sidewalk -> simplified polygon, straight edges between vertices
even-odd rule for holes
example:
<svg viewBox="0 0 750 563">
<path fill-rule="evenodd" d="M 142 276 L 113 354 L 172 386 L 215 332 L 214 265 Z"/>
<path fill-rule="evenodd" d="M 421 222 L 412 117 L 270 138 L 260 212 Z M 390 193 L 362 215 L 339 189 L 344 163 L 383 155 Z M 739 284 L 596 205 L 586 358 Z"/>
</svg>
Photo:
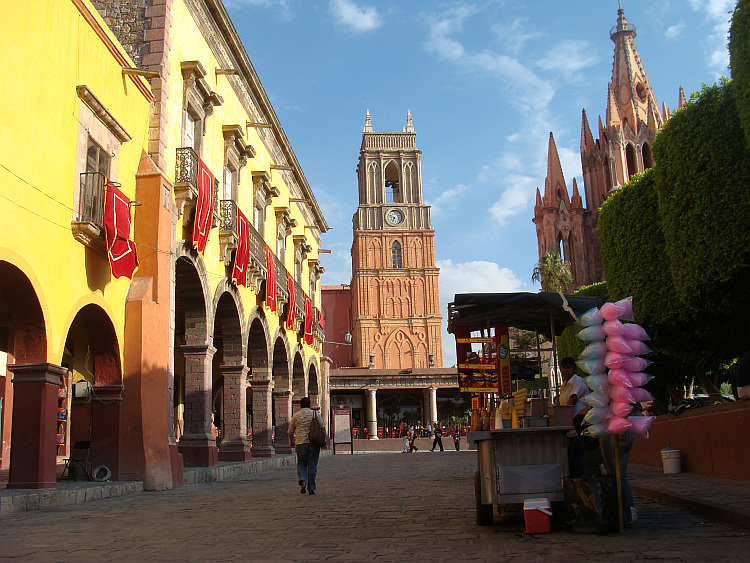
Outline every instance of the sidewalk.
<svg viewBox="0 0 750 563">
<path fill-rule="evenodd" d="M 665 475 L 660 468 L 631 464 L 628 469 L 630 482 L 635 495 L 697 514 L 702 517 L 750 531 L 750 482 L 737 481 L 687 473 Z M 8 473 L 6 469 L 0 473 L 0 518 L 27 511 L 53 508 L 128 495 L 143 493 L 143 482 L 111 482 L 61 481 L 55 490 L 6 489 Z M 272 458 L 258 458 L 247 462 L 223 463 L 213 468 L 186 468 L 184 475 L 185 486 L 193 486 L 211 482 L 227 481 L 270 470 L 294 466 L 295 455 L 278 455 Z M 456 455 L 447 448 L 444 454 L 419 453 L 419 455 Z M 329 449 L 322 455 L 333 455 Z M 357 458 L 363 452 L 357 452 Z"/>
<path fill-rule="evenodd" d="M 654 501 L 691 512 L 711 520 L 726 523 L 750 531 L 750 482 L 733 480 L 688 473 L 665 475 L 661 468 L 630 464 L 628 468 L 628 476 L 634 495 L 644 497 Z"/>
</svg>

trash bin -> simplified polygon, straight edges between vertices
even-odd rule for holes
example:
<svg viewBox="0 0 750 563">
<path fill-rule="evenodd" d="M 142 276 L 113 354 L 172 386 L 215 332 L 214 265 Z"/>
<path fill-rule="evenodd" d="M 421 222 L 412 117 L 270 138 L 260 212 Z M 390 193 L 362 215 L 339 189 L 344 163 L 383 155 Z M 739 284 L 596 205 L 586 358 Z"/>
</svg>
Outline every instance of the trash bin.
<svg viewBox="0 0 750 563">
<path fill-rule="evenodd" d="M 661 453 L 663 465 L 663 470 L 664 474 L 677 474 L 681 472 L 680 450 L 671 447 L 671 444 L 668 443 L 667 447 L 661 450 Z"/>
</svg>

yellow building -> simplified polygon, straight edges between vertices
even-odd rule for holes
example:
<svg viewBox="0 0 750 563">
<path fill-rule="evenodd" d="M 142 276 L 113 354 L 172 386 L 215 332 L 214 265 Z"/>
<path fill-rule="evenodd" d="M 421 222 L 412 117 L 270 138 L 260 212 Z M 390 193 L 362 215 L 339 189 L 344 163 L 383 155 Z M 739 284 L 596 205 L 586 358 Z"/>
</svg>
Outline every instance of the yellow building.
<svg viewBox="0 0 750 563">
<path fill-rule="evenodd" d="M 87 381 L 96 386 L 100 399 L 120 400 L 126 300 L 131 281 L 126 277 L 115 278 L 110 271 L 102 222 L 106 179 L 118 183 L 123 194 L 134 200 L 138 164 L 146 144 L 151 91 L 143 77 L 123 75 L 122 67 L 133 67 L 132 62 L 91 5 L 85 0 L 56 2 L 32 0 L 4 5 L 0 51 L 7 79 L 0 95 L 5 110 L 0 121 L 0 247 L 0 373 L 2 377 L 2 467 L 10 467 L 11 487 L 47 487 L 55 485 L 55 455 L 69 452 L 69 443 L 56 444 L 58 433 L 66 443 L 72 431 L 67 397 L 59 402 L 63 411 L 58 415 L 58 388 L 62 380 Z M 76 403 L 81 440 L 87 440 L 91 418 L 104 421 L 110 418 L 111 404 L 83 399 L 88 393 L 85 385 L 78 388 L 82 399 Z M 97 439 L 101 445 L 115 440 L 118 434 L 99 423 Z M 108 454 L 102 451 L 102 462 L 109 462 Z"/>
<path fill-rule="evenodd" d="M 14 9 L 12 35 L 24 49 L 6 54 L 21 91 L 24 80 L 39 81 L 34 95 L 54 97 L 54 107 L 11 90 L 12 102 L 24 104 L 9 122 L 3 117 L 2 140 L 18 146 L 18 156 L 4 163 L 2 195 L 33 191 L 33 199 L 0 198 L 6 216 L 19 216 L 18 222 L 0 226 L 1 268 L 15 268 L 22 283 L 0 276 L 0 315 L 19 304 L 30 290 L 39 297 L 38 316 L 48 328 L 46 357 L 28 359 L 67 367 L 65 354 L 72 354 L 73 378 L 79 371 L 92 382 L 93 401 L 72 400 L 70 441 L 92 439 L 92 466 L 106 465 L 115 479 L 141 479 L 149 490 L 180 485 L 183 465 L 204 466 L 291 451 L 286 431 L 294 403 L 307 394 L 327 414 L 327 378 L 319 355 L 324 336 L 319 320 L 320 236 L 328 227 L 290 145 L 221 1 L 215 0 L 156 0 L 147 7 L 137 0 L 96 1 L 70 0 L 53 9 L 33 2 Z M 75 163 L 79 140 L 70 142 L 71 163 L 47 168 L 47 155 L 28 153 L 32 134 L 47 141 L 55 130 L 55 151 L 66 144 L 58 140 L 70 118 L 79 126 L 74 102 L 90 107 L 75 91 L 79 84 L 86 84 L 104 109 L 92 113 L 107 129 L 116 123 L 134 139 L 121 142 L 113 159 L 124 194 L 140 204 L 132 210 L 139 267 L 132 280 L 112 278 L 90 233 L 97 226 L 73 221 L 75 235 L 49 234 L 55 245 L 46 247 L 44 237 L 24 236 L 29 219 L 20 215 L 22 206 L 50 232 L 63 230 L 46 219 L 69 226 L 77 201 L 70 193 L 64 207 L 41 194 L 63 191 L 60 171 L 69 169 L 69 184 L 82 181 Z M 79 17 L 91 30 L 97 24 L 121 58 L 90 63 L 98 82 L 80 74 L 98 51 L 76 36 L 87 34 L 80 23 L 53 19 Z M 68 294 L 56 279 L 62 271 L 71 278 Z M 45 38 L 32 50 L 22 35 Z M 47 50 L 71 61 L 52 65 Z M 7 364 L 25 363 L 9 347 Z M 38 32 L 40 18 L 51 28 L 48 34 Z M 27 177 L 15 168 L 17 162 L 31 168 Z M 108 330 L 113 334 L 109 348 L 101 342 Z M 50 83 L 60 89 L 59 96 L 47 92 Z M 68 100 L 67 84 L 73 84 L 74 100 Z M 65 342 L 74 342 L 75 350 L 63 350 Z M 26 264 L 37 253 L 39 266 Z M 120 47 L 102 22 L 116 33 Z M 112 328 L 98 327 L 107 319 Z"/>
</svg>

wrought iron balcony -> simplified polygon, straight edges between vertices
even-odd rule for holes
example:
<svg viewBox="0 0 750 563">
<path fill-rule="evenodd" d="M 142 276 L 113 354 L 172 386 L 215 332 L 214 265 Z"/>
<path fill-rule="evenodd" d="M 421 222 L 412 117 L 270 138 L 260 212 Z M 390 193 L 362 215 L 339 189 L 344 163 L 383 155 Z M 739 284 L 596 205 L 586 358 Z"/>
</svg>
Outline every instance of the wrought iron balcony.
<svg viewBox="0 0 750 563">
<path fill-rule="evenodd" d="M 83 244 L 101 253 L 106 255 L 106 243 L 103 223 L 105 190 L 107 179 L 104 174 L 97 172 L 86 172 L 80 174 L 80 183 L 78 203 L 75 218 L 71 223 L 71 227 L 74 238 Z"/>
<path fill-rule="evenodd" d="M 286 269 L 276 255 L 274 253 L 274 267 L 276 279 L 276 290 L 277 310 L 280 311 L 284 304 L 288 303 L 289 298 L 289 294 L 287 286 L 287 271 Z"/>
<path fill-rule="evenodd" d="M 220 200 L 220 227 L 219 231 L 220 255 L 226 266 L 230 266 L 233 258 L 232 251 L 236 251 L 239 243 L 237 221 L 237 215 L 238 206 L 234 200 Z M 247 286 L 256 292 L 260 292 L 261 282 L 266 278 L 265 251 L 265 243 L 252 224 L 248 222 L 248 232 L 249 256 L 247 270 Z"/>
<path fill-rule="evenodd" d="M 185 213 L 189 215 L 190 210 L 196 205 L 198 193 L 198 168 L 199 156 L 192 147 L 176 148 L 174 195 L 179 215 Z M 213 212 L 212 227 L 218 226 L 220 221 L 219 206 L 219 180 L 213 176 Z"/>
<path fill-rule="evenodd" d="M 322 345 L 325 339 L 325 333 L 321 325 L 322 315 L 319 309 L 315 308 L 313 310 L 313 335 L 314 343 L 315 347 L 319 349 Z"/>
<path fill-rule="evenodd" d="M 304 318 L 304 305 L 305 295 L 304 291 L 300 285 L 295 280 L 294 284 L 295 294 L 295 322 L 294 326 L 295 330 L 299 330 L 302 325 Z"/>
</svg>

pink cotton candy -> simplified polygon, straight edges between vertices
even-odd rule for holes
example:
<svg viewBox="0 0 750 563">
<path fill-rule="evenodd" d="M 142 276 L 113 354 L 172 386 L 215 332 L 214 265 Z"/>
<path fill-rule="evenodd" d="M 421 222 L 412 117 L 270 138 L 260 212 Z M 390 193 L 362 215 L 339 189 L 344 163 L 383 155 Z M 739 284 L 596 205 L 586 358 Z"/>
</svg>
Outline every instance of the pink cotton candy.
<svg viewBox="0 0 750 563">
<path fill-rule="evenodd" d="M 615 401 L 614 400 L 610 402 L 609 406 L 612 416 L 625 417 L 629 415 L 632 411 L 632 406 L 629 402 Z"/>
<path fill-rule="evenodd" d="M 621 434 L 628 431 L 631 427 L 631 423 L 628 418 L 615 417 L 611 417 L 607 422 L 607 432 L 610 434 Z"/>
<path fill-rule="evenodd" d="M 608 350 L 614 352 L 622 354 L 628 354 L 635 355 L 636 353 L 630 345 L 628 341 L 621 336 L 609 336 L 606 340 L 606 345 Z"/>
<path fill-rule="evenodd" d="M 634 403 L 653 401 L 654 397 L 646 390 L 640 387 L 635 387 L 630 390 L 634 399 Z"/>
<path fill-rule="evenodd" d="M 633 392 L 634 388 L 629 388 L 613 385 L 609 389 L 610 396 L 612 400 L 622 402 L 633 404 L 640 401 L 635 399 Z"/>
<path fill-rule="evenodd" d="M 599 424 L 594 424 L 584 429 L 581 434 L 585 436 L 596 438 L 604 437 L 607 433 L 607 423 L 597 423 Z"/>
<path fill-rule="evenodd" d="M 632 318 L 632 298 L 629 297 L 613 303 L 605 303 L 601 308 L 601 313 L 604 319 L 607 321 L 618 319 L 627 319 Z"/>
<path fill-rule="evenodd" d="M 628 373 L 621 369 L 611 369 L 608 375 L 609 384 L 629 388 L 634 386 Z"/>
<path fill-rule="evenodd" d="M 634 387 L 636 386 L 641 387 L 645 385 L 654 378 L 650 375 L 643 372 L 626 372 L 630 380 Z"/>
<path fill-rule="evenodd" d="M 599 341 L 593 341 L 585 347 L 581 354 L 580 353 L 579 359 L 592 359 L 603 358 L 607 352 L 607 346 L 605 342 Z"/>
<path fill-rule="evenodd" d="M 584 417 L 583 422 L 589 424 L 596 424 L 604 422 L 610 417 L 610 411 L 608 407 L 595 407 L 588 410 L 588 411 Z"/>
<path fill-rule="evenodd" d="M 625 329 L 625 325 L 619 320 L 615 319 L 615 320 L 606 321 L 603 325 L 605 333 L 610 337 L 615 336 L 622 336 Z"/>
<path fill-rule="evenodd" d="M 608 376 L 603 374 L 597 374 L 595 375 L 591 375 L 585 378 L 586 383 L 591 391 L 596 392 L 605 392 L 608 390 L 609 386 Z"/>
<path fill-rule="evenodd" d="M 623 367 L 633 356 L 628 355 L 615 352 L 609 352 L 605 355 L 604 362 L 607 368 L 614 369 L 622 369 Z"/>
<path fill-rule="evenodd" d="M 581 398 L 581 401 L 588 406 L 596 408 L 599 408 L 608 406 L 610 399 L 609 395 L 604 392 L 593 392 L 588 394 Z"/>
<path fill-rule="evenodd" d="M 606 338 L 606 334 L 602 325 L 598 325 L 596 326 L 590 326 L 585 328 L 578 332 L 576 336 L 581 340 L 586 341 L 602 341 Z"/>
<path fill-rule="evenodd" d="M 588 374 L 599 374 L 604 373 L 605 369 L 605 363 L 601 358 L 597 358 L 597 359 L 579 360 L 575 364 L 583 371 Z"/>
<path fill-rule="evenodd" d="M 618 367 L 629 372 L 637 372 L 642 371 L 654 362 L 649 360 L 635 356 L 631 356 L 627 357 L 623 365 Z"/>
<path fill-rule="evenodd" d="M 581 315 L 579 319 L 580 323 L 585 327 L 598 325 L 602 324 L 603 320 L 604 320 L 598 307 L 594 307 Z"/>
<path fill-rule="evenodd" d="M 631 426 L 629 431 L 633 434 L 648 437 L 648 431 L 652 423 L 655 418 L 654 416 L 630 416 L 626 418 L 630 422 Z"/>
<path fill-rule="evenodd" d="M 650 338 L 645 330 L 640 325 L 633 323 L 625 323 L 623 326 L 622 336 L 628 339 L 644 341 L 645 340 L 650 340 Z"/>
</svg>

